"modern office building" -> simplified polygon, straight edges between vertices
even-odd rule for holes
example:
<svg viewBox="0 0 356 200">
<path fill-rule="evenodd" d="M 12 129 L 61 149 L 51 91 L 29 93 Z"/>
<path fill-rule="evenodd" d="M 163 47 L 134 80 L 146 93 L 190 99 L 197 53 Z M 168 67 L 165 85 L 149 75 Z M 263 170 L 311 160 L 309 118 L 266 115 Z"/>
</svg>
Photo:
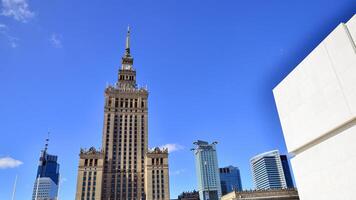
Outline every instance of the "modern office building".
<svg viewBox="0 0 356 200">
<path fill-rule="evenodd" d="M 236 191 L 233 191 L 223 196 L 222 196 L 221 200 L 299 200 L 299 198 L 298 191 L 294 188 L 288 188 L 284 189 L 277 189 L 257 190 Z"/>
<path fill-rule="evenodd" d="M 195 191 L 188 192 L 184 192 L 179 195 L 177 200 L 200 200 L 199 196 L 199 192 L 194 190 Z"/>
<path fill-rule="evenodd" d="M 33 191 L 32 199 L 35 200 L 57 200 L 58 192 L 58 185 L 54 183 L 52 179 L 48 177 L 40 177 L 35 180 Z"/>
<path fill-rule="evenodd" d="M 38 168 L 36 177 L 33 189 L 32 200 L 57 200 L 59 183 L 59 165 L 57 162 L 57 156 L 55 155 L 48 154 L 47 149 L 48 151 L 48 138 L 46 141 L 45 149 L 41 151 Z"/>
<path fill-rule="evenodd" d="M 128 29 L 126 40 L 126 46 L 125 51 L 118 74 L 117 82 L 113 85 L 109 85 L 105 90 L 104 120 L 104 124 L 102 136 L 102 149 L 103 165 L 101 185 L 101 200 L 141 200 L 145 199 L 150 200 L 145 194 L 145 157 L 148 150 L 148 92 L 147 88 L 137 86 L 136 81 L 136 71 L 133 65 L 133 59 L 130 49 L 130 30 Z M 82 195 L 83 188 L 79 180 L 77 188 L 77 195 Z M 83 159 L 95 159 L 80 154 L 80 164 Z M 95 173 L 95 169 L 89 168 L 89 172 Z M 82 176 L 80 168 L 78 172 L 78 177 Z M 169 197 L 169 191 L 164 190 L 165 194 Z M 95 153 L 94 157 L 101 153 Z M 99 192 L 95 192 L 95 197 Z M 90 192 L 89 196 L 94 194 Z M 167 176 L 167 184 L 169 185 Z M 85 167 L 83 173 L 85 172 Z"/>
<path fill-rule="evenodd" d="M 93 146 L 89 150 L 81 149 L 79 156 L 80 157 L 79 161 L 77 181 L 76 200 L 101 200 L 102 181 L 103 167 L 103 155 L 102 151 L 96 150 Z"/>
<path fill-rule="evenodd" d="M 161 149 L 157 147 L 153 150 L 149 150 L 146 154 L 145 163 L 145 183 L 146 199 L 155 200 L 170 200 L 169 185 L 169 181 L 168 158 L 168 149 Z"/>
<path fill-rule="evenodd" d="M 250 161 L 251 168 L 253 177 L 253 181 L 256 189 L 259 190 L 272 189 L 287 188 L 285 177 L 281 160 L 280 155 L 278 150 L 274 150 L 272 151 L 266 152 L 253 157 Z"/>
<path fill-rule="evenodd" d="M 193 143 L 195 146 L 194 150 L 196 172 L 198 183 L 198 187 L 199 195 L 201 200 L 217 200 L 221 198 L 221 190 L 218 163 L 216 148 L 216 142 L 210 143 L 203 141 L 199 140 Z"/>
<path fill-rule="evenodd" d="M 294 155 L 291 162 L 300 198 L 308 200 L 319 199 L 327 200 L 342 199 L 355 199 L 356 177 L 356 147 L 355 143 L 356 139 L 356 14 L 346 23 L 341 23 L 279 84 L 273 90 L 275 99 L 287 147 L 289 154 Z"/>
<path fill-rule="evenodd" d="M 224 195 L 230 192 L 235 190 L 240 191 L 242 190 L 242 186 L 240 174 L 240 171 L 238 167 L 235 167 L 230 165 L 230 166 L 222 168 L 219 169 L 220 174 L 220 178 L 222 195 Z"/>
</svg>

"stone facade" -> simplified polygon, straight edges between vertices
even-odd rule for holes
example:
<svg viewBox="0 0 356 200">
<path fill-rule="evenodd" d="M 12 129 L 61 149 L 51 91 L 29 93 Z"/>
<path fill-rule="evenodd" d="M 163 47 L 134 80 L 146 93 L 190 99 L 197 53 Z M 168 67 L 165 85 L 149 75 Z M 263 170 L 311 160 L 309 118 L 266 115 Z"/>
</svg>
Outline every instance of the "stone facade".
<svg viewBox="0 0 356 200">
<path fill-rule="evenodd" d="M 281 189 L 263 190 L 259 190 L 239 191 L 234 191 L 222 196 L 221 200 L 263 200 L 261 199 L 268 200 L 299 200 L 298 192 L 296 189 L 290 188 L 288 189 Z"/>
<path fill-rule="evenodd" d="M 133 58 L 130 53 L 130 31 L 128 30 L 126 41 L 126 46 L 125 53 L 122 59 L 121 67 L 118 72 L 118 79 L 116 84 L 108 86 L 105 90 L 104 123 L 102 137 L 102 164 L 102 171 L 100 171 L 100 186 L 97 184 L 96 191 L 100 187 L 101 192 L 95 192 L 95 197 L 101 200 L 152 200 L 146 197 L 145 186 L 145 157 L 148 150 L 148 88 L 138 87 L 136 83 L 136 71 L 133 66 Z M 169 199 L 168 176 L 168 155 L 165 154 L 164 160 L 165 180 L 164 184 L 168 187 L 164 188 L 165 199 Z M 78 175 L 77 196 L 81 197 L 83 172 L 80 171 L 84 161 L 81 153 L 80 164 Z"/>
<path fill-rule="evenodd" d="M 92 147 L 88 150 L 81 149 L 79 156 L 80 157 L 78 169 L 77 184 L 76 196 L 75 200 L 88 200 L 86 199 L 95 200 L 101 200 L 101 192 L 103 168 L 103 155 L 102 151 L 99 151 Z"/>
<path fill-rule="evenodd" d="M 162 149 L 156 148 L 153 150 L 147 152 L 145 159 L 145 177 L 146 183 L 145 181 L 146 200 L 170 200 L 169 185 L 169 181 L 168 158 L 168 149 Z"/>
<path fill-rule="evenodd" d="M 136 84 L 136 72 L 133 66 L 133 59 L 130 54 L 130 49 L 127 43 L 126 52 L 122 60 L 122 66 L 119 71 L 117 85 L 107 87 L 105 91 L 105 99 L 104 122 L 102 142 L 104 153 L 104 168 L 103 181 L 102 200 L 140 200 L 145 198 L 144 183 L 144 157 L 148 147 L 148 130 L 147 126 L 148 122 L 148 108 L 147 104 L 148 92 L 146 88 L 138 88 Z M 129 31 L 126 42 L 129 43 Z"/>
</svg>

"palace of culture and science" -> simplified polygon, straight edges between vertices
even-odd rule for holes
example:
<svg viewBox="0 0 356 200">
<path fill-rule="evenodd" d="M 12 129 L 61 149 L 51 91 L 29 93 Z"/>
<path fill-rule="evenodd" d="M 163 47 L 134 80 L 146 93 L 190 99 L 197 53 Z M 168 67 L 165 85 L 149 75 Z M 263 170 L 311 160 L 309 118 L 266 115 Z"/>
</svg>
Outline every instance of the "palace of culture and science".
<svg viewBox="0 0 356 200">
<path fill-rule="evenodd" d="M 128 29 L 126 40 L 125 54 L 122 58 L 122 65 L 118 73 L 118 80 L 114 86 L 108 86 L 105 90 L 104 123 L 102 135 L 102 150 L 98 150 L 93 147 L 86 149 L 81 149 L 79 156 L 79 161 L 76 194 L 76 200 L 169 200 L 168 150 L 157 148 L 150 150 L 148 147 L 148 92 L 147 88 L 139 88 L 136 83 L 136 71 L 133 65 L 133 58 L 130 51 L 130 30 Z"/>
</svg>

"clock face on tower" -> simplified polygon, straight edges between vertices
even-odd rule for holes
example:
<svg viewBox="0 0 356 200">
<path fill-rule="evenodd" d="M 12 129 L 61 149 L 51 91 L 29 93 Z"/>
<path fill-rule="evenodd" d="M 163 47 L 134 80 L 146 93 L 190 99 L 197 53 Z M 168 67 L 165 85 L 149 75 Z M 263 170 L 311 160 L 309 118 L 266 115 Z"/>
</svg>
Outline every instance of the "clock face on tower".
<svg viewBox="0 0 356 200">
<path fill-rule="evenodd" d="M 128 64 L 123 64 L 123 69 L 126 70 L 132 69 L 132 66 Z"/>
</svg>

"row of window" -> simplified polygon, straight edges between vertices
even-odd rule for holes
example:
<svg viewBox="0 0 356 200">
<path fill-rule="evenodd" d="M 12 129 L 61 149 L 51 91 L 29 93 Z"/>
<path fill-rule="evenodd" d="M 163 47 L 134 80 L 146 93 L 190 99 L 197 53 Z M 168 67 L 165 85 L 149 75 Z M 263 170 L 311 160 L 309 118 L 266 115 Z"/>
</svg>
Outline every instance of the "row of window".
<svg viewBox="0 0 356 200">
<path fill-rule="evenodd" d="M 84 171 L 86 172 L 83 172 L 82 192 L 81 199 L 88 199 L 95 198 L 96 182 L 96 177 L 97 173 L 95 170 L 94 172 L 88 171 L 90 172 Z"/>
<path fill-rule="evenodd" d="M 119 78 L 119 80 L 125 80 L 134 81 L 135 80 L 135 76 L 131 75 L 120 75 Z"/>
<path fill-rule="evenodd" d="M 122 108 L 145 108 L 147 104 L 147 100 L 146 99 L 142 99 L 141 103 L 138 99 L 122 98 L 120 99 L 117 98 L 113 99 L 109 99 L 108 102 L 107 106 L 109 107 Z"/>
<path fill-rule="evenodd" d="M 160 198 L 160 197 L 164 198 L 164 192 L 165 194 L 164 187 L 164 171 L 162 170 L 152 170 L 152 197 L 153 199 Z"/>
<path fill-rule="evenodd" d="M 163 165 L 163 158 L 152 158 L 151 163 L 152 161 L 152 165 Z"/>
<path fill-rule="evenodd" d="M 84 166 L 97 166 L 98 164 L 98 159 L 85 159 L 84 164 Z"/>
</svg>

